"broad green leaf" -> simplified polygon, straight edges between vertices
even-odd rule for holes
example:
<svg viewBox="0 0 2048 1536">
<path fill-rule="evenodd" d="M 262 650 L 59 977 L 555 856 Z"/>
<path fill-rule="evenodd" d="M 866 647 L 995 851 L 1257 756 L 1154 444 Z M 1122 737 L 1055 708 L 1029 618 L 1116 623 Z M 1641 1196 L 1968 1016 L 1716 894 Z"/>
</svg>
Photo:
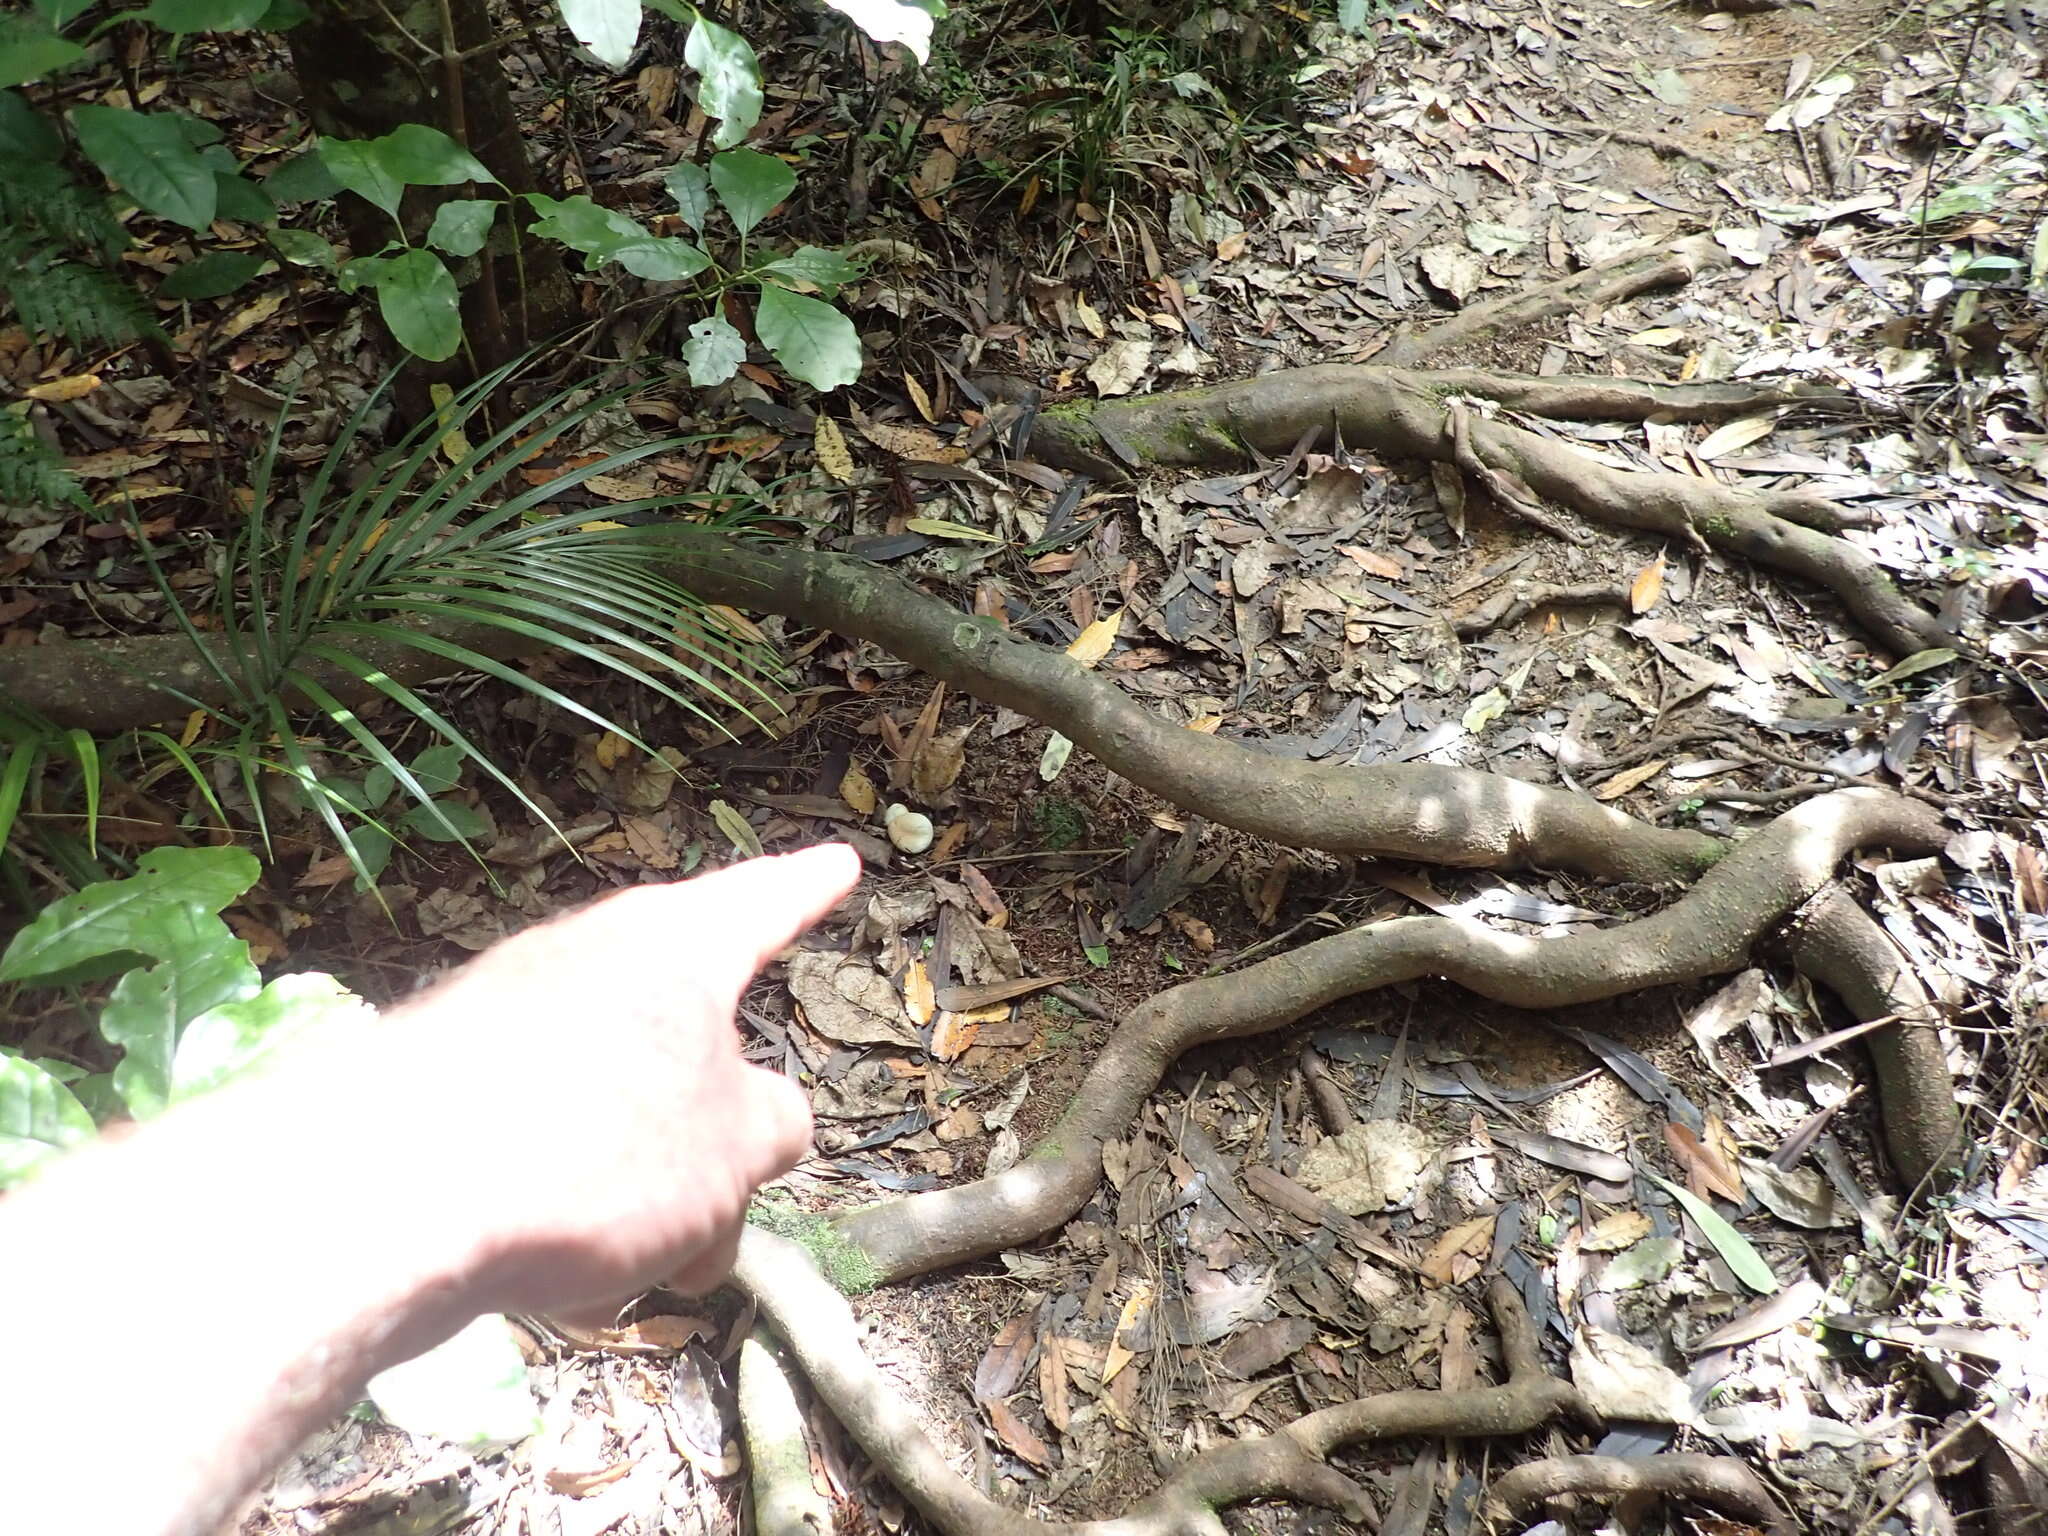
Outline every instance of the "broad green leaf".
<svg viewBox="0 0 2048 1536">
<path fill-rule="evenodd" d="M 1895 685 L 1917 675 L 1958 660 L 1958 653 L 1952 648 L 1936 647 L 1914 652 L 1886 671 L 1871 679 L 1867 686 L 1871 690 Z"/>
<path fill-rule="evenodd" d="M 1107 944 L 1083 945 L 1083 952 L 1090 964 L 1098 968 L 1108 968 L 1111 963 L 1111 953 Z"/>
<path fill-rule="evenodd" d="M 458 287 L 442 261 L 431 252 L 415 247 L 387 260 L 375 280 L 380 312 L 395 339 L 410 352 L 430 362 L 444 361 L 460 348 L 463 331 Z"/>
<path fill-rule="evenodd" d="M 327 165 L 319 149 L 315 147 L 293 155 L 277 166 L 264 181 L 263 185 L 276 201 L 287 204 L 323 200 L 342 190 L 342 184 Z"/>
<path fill-rule="evenodd" d="M 400 827 L 405 835 L 436 843 L 462 842 L 488 836 L 494 829 L 488 816 L 463 802 L 449 799 L 438 799 L 426 805 L 417 806 L 400 819 Z"/>
<path fill-rule="evenodd" d="M 767 273 L 830 291 L 859 280 L 864 274 L 861 269 L 838 252 L 808 245 L 800 247 L 789 255 L 767 264 L 763 270 Z"/>
<path fill-rule="evenodd" d="M 372 884 L 388 867 L 395 845 L 394 835 L 381 826 L 365 823 L 349 829 L 346 834 L 348 846 L 361 870 L 357 886 L 367 889 L 363 876 Z"/>
<path fill-rule="evenodd" d="M 225 171 L 216 167 L 216 217 L 253 225 L 273 223 L 277 213 L 276 203 L 265 188 L 239 174 L 239 170 Z"/>
<path fill-rule="evenodd" d="M 1690 1191 L 1654 1173 L 1648 1173 L 1649 1177 L 1677 1200 L 1737 1278 L 1760 1294 L 1769 1294 L 1779 1290 L 1779 1282 L 1773 1271 L 1744 1236 L 1714 1210 L 1710 1204 Z"/>
<path fill-rule="evenodd" d="M 468 257 L 483 248 L 499 206 L 498 201 L 486 199 L 453 199 L 440 205 L 426 237 L 429 244 L 455 257 Z"/>
<path fill-rule="evenodd" d="M 746 344 L 742 334 L 720 316 L 711 316 L 694 323 L 681 350 L 691 384 L 699 389 L 714 386 L 731 379 L 746 358 Z"/>
<path fill-rule="evenodd" d="M 71 64 L 86 56 L 83 48 L 28 17 L 0 17 L 0 87 L 10 87 L 31 82 Z"/>
<path fill-rule="evenodd" d="M 217 917 L 187 908 L 195 916 L 193 942 L 179 957 L 142 970 L 129 971 L 117 984 L 99 1021 L 102 1035 L 125 1052 L 113 1073 L 113 1083 L 131 1114 L 140 1120 L 160 1112 L 171 1100 L 173 1060 L 186 1024 L 208 1011 L 255 995 L 262 983 L 245 941 L 237 940 Z"/>
<path fill-rule="evenodd" d="M 721 150 L 741 144 L 760 120 L 764 102 L 760 64 L 754 49 L 743 37 L 699 15 L 685 42 L 685 62 L 699 73 L 698 107 L 709 116 L 721 120 L 711 143 Z"/>
<path fill-rule="evenodd" d="M 175 35 L 248 29 L 261 22 L 272 0 L 152 0 L 151 4 L 139 13 L 139 17 Z"/>
<path fill-rule="evenodd" d="M 496 185 L 495 179 L 477 159 L 447 134 L 422 124 L 404 124 L 390 134 L 367 140 L 320 139 L 317 150 L 329 171 L 341 185 L 395 216 L 406 187 L 458 185 L 472 181 Z"/>
<path fill-rule="evenodd" d="M 686 240 L 655 236 L 630 217 L 602 207 L 584 195 L 559 200 L 542 194 L 527 194 L 527 199 L 540 215 L 530 227 L 534 233 L 557 240 L 602 262 L 617 261 L 634 275 L 653 280 L 681 280 L 695 275 L 711 265 L 708 256 Z"/>
<path fill-rule="evenodd" d="M 256 252 L 215 250 L 208 252 L 172 271 L 158 290 L 163 297 L 188 300 L 217 298 L 232 292 L 253 278 L 264 264 L 264 258 Z"/>
<path fill-rule="evenodd" d="M 266 31 L 286 31 L 306 20 L 311 14 L 309 6 L 301 0 L 272 0 L 257 24 L 258 29 Z"/>
<path fill-rule="evenodd" d="M 285 259 L 299 266 L 331 268 L 336 262 L 336 249 L 323 237 L 311 231 L 294 228 L 281 228 L 271 232 L 270 241 Z"/>
<path fill-rule="evenodd" d="M 139 955 L 174 962 L 197 942 L 198 924 L 194 914 L 216 914 L 257 882 L 262 869 L 252 854 L 234 847 L 164 848 L 147 853 L 129 878 L 96 883 L 51 904 L 17 934 L 0 959 L 0 981 L 39 982 L 64 977 L 82 965 L 111 956 Z"/>
<path fill-rule="evenodd" d="M 421 1356 L 371 1377 L 367 1393 L 385 1420 L 415 1436 L 430 1436 L 470 1446 L 517 1442 L 539 1432 L 541 1424 L 523 1358 L 502 1315 L 488 1314 L 475 1319 L 450 1339 Z"/>
<path fill-rule="evenodd" d="M 681 216 L 687 225 L 700 233 L 704 230 L 712 202 L 709 176 L 705 169 L 694 162 L 686 161 L 677 164 L 665 179 L 665 187 L 676 203 Z"/>
<path fill-rule="evenodd" d="M 749 233 L 796 187 L 796 176 L 789 166 L 776 157 L 750 149 L 732 149 L 711 158 L 708 175 L 724 207 L 742 236 Z"/>
<path fill-rule="evenodd" d="M 363 797 L 368 809 L 380 807 L 388 800 L 397 782 L 392 772 L 380 763 L 370 769 L 363 779 Z"/>
<path fill-rule="evenodd" d="M 624 69 L 630 61 L 637 42 L 641 16 L 641 0 L 556 0 L 564 23 L 579 42 L 603 63 L 615 70 Z"/>
<path fill-rule="evenodd" d="M 442 794 L 454 788 L 460 779 L 466 756 L 461 747 L 445 743 L 422 750 L 408 766 L 420 786 L 431 794 Z"/>
<path fill-rule="evenodd" d="M 790 375 L 822 391 L 853 383 L 860 375 L 862 355 L 857 331 L 848 317 L 828 303 L 771 285 L 763 285 L 755 322 L 757 335 Z"/>
<path fill-rule="evenodd" d="M 211 1089 L 252 1068 L 291 1039 L 313 1028 L 368 1024 L 377 1012 L 329 974 L 310 972 L 281 976 L 247 997 L 218 1006 L 191 1020 L 179 1041 L 171 1071 L 170 1101 L 178 1102 Z"/>
<path fill-rule="evenodd" d="M 60 29 L 90 8 L 95 0 L 34 0 L 34 9 L 52 26 Z"/>
<path fill-rule="evenodd" d="M 97 1132 L 92 1116 L 69 1089 L 46 1070 L 24 1057 L 0 1057 L 0 1190 L 17 1183 L 41 1163 L 66 1148 L 89 1139 Z"/>
<path fill-rule="evenodd" d="M 64 153 L 64 141 L 49 119 L 33 107 L 15 90 L 0 90 L 0 156 L 30 159 L 55 159 Z"/>
<path fill-rule="evenodd" d="M 214 169 L 198 153 L 173 115 L 147 114 L 101 105 L 82 105 L 72 110 L 72 120 L 81 148 L 102 171 L 145 210 L 195 230 L 204 229 L 214 217 L 218 194 Z"/>
<path fill-rule="evenodd" d="M 877 43 L 900 43 L 907 47 L 921 64 L 928 63 L 935 14 L 912 0 L 826 0 L 827 5 L 843 14 Z"/>
</svg>

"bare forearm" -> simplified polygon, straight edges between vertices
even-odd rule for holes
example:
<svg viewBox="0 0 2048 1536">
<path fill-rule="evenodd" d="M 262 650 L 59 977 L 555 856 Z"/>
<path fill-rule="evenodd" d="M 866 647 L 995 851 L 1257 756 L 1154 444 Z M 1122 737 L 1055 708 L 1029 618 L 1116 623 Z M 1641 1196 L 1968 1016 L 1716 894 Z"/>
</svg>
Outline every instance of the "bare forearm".
<svg viewBox="0 0 2048 1536">
<path fill-rule="evenodd" d="M 156 1533 L 211 1532 L 281 1458 L 355 1396 L 370 1374 L 433 1345 L 473 1315 L 467 1262 L 441 1231 L 428 1166 L 394 1139 L 351 1130 L 353 1113 L 375 1115 L 331 1061 L 325 1071 L 229 1089 L 116 1141 L 85 1149 L 0 1205 L 0 1314 L 10 1331 L 0 1403 L 0 1494 L 9 1529 Z"/>
</svg>

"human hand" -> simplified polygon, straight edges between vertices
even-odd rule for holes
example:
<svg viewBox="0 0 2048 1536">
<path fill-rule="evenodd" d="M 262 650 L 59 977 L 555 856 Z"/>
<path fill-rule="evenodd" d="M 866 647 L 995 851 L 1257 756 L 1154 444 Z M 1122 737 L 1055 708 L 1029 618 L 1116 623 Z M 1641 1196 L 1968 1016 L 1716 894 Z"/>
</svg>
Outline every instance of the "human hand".
<svg viewBox="0 0 2048 1536">
<path fill-rule="evenodd" d="M 759 1185 L 792 1167 L 811 1142 L 809 1106 L 794 1082 L 743 1062 L 733 1021 L 738 998 L 756 970 L 854 886 L 860 865 L 852 848 L 833 845 L 748 862 L 686 882 L 633 888 L 514 936 L 484 952 L 445 982 L 385 1016 L 425 1092 L 410 1118 L 432 1145 L 421 1153 L 426 1166 L 462 1171 L 469 1182 L 450 1196 L 477 1237 L 469 1284 L 479 1308 L 504 1311 L 582 1311 L 620 1302 L 661 1279 L 687 1291 L 709 1290 L 730 1270 L 748 1200 Z"/>
</svg>

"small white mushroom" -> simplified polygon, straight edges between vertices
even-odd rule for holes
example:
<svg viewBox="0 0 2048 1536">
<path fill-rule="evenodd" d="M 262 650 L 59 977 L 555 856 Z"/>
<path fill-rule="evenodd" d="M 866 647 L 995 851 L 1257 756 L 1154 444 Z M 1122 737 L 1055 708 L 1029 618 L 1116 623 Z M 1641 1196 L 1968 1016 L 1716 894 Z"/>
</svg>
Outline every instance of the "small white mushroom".
<svg viewBox="0 0 2048 1536">
<path fill-rule="evenodd" d="M 911 810 L 901 804 L 890 804 L 884 813 L 884 823 L 889 839 L 896 848 L 907 854 L 920 854 L 929 849 L 934 841 L 933 823 L 928 816 Z"/>
</svg>

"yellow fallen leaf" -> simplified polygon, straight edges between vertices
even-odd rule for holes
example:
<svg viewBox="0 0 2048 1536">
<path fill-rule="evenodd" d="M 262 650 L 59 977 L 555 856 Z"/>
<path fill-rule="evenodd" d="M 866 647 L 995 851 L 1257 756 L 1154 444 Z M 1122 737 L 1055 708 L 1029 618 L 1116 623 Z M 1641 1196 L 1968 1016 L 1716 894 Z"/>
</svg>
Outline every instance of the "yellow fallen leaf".
<svg viewBox="0 0 2048 1536">
<path fill-rule="evenodd" d="M 1654 561 L 1642 568 L 1633 579 L 1630 590 L 1630 608 L 1632 613 L 1640 615 L 1653 608 L 1662 596 L 1667 562 L 1664 554 L 1660 552 Z"/>
<path fill-rule="evenodd" d="M 608 769 L 615 767 L 632 749 L 631 743 L 619 733 L 607 730 L 600 737 L 594 749 L 594 756 L 601 767 Z"/>
<path fill-rule="evenodd" d="M 723 799 L 711 801 L 708 809 L 714 822 L 738 852 L 747 857 L 761 857 L 763 850 L 757 834 L 745 817 Z"/>
<path fill-rule="evenodd" d="M 1085 667 L 1093 667 L 1109 654 L 1119 633 L 1123 610 L 1118 610 L 1098 618 L 1083 629 L 1077 637 L 1066 649 L 1066 654 Z"/>
<path fill-rule="evenodd" d="M 833 419 L 820 415 L 816 421 L 813 434 L 813 444 L 819 465 L 835 480 L 842 484 L 851 484 L 856 476 L 855 466 L 842 431 Z"/>
<path fill-rule="evenodd" d="M 102 382 L 101 376 L 95 373 L 65 376 L 32 386 L 25 391 L 27 398 L 38 401 L 57 403 L 75 400 L 98 389 Z"/>
<path fill-rule="evenodd" d="M 1097 339 L 1106 339 L 1106 324 L 1100 313 L 1082 296 L 1076 296 L 1075 303 L 1075 314 L 1090 335 Z"/>
<path fill-rule="evenodd" d="M 922 417 L 929 423 L 936 423 L 937 418 L 929 394 L 915 377 L 906 372 L 901 376 L 912 401 Z"/>
<path fill-rule="evenodd" d="M 1122 1338 L 1150 1303 L 1153 1292 L 1152 1282 L 1140 1279 L 1134 1285 L 1132 1293 L 1123 1306 L 1105 1357 L 1100 1379 L 1102 1386 L 1107 1387 L 1134 1357 L 1134 1352 L 1123 1345 Z"/>
<path fill-rule="evenodd" d="M 1656 759 L 1618 773 L 1595 788 L 1595 798 L 1604 802 L 1615 800 L 1647 782 L 1665 769 L 1668 760 Z"/>
<path fill-rule="evenodd" d="M 849 807 L 862 816 L 872 816 L 880 802 L 876 787 L 858 762 L 849 765 L 839 784 L 839 794 Z"/>
<path fill-rule="evenodd" d="M 922 959 L 912 959 L 906 969 L 903 986 L 904 1009 L 912 1022 L 920 1028 L 930 1023 L 936 1011 L 935 989 Z"/>
<path fill-rule="evenodd" d="M 1216 733 L 1224 718 L 1218 714 L 1206 714 L 1188 721 L 1186 728 L 1199 733 L 1212 735 Z"/>
<path fill-rule="evenodd" d="M 1001 544 L 1005 541 L 998 534 L 934 518 L 917 517 L 906 520 L 904 527 L 906 531 L 930 536 Z"/>
<path fill-rule="evenodd" d="M 440 453 L 451 464 L 461 462 L 471 454 L 471 445 L 458 426 L 450 426 L 443 434 L 437 446 Z M 429 396 L 436 413 L 437 421 L 448 422 L 455 395 L 451 386 L 445 383 L 430 384 Z"/>
</svg>

